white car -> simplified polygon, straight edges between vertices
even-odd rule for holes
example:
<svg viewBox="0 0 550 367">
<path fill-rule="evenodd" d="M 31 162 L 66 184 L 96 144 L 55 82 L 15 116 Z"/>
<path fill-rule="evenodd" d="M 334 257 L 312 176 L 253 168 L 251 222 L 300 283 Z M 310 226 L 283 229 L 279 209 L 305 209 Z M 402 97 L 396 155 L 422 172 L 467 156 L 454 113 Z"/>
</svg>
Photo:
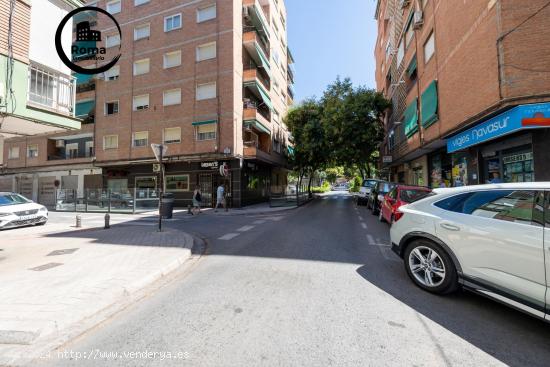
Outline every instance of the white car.
<svg viewBox="0 0 550 367">
<path fill-rule="evenodd" d="M 433 190 L 436 194 L 398 209 L 403 214 L 391 227 L 392 249 L 404 260 L 406 271 L 415 284 L 427 291 L 442 294 L 449 293 L 461 287 L 479 293 L 528 313 L 550 321 L 550 182 L 539 183 L 495 184 Z"/>
<path fill-rule="evenodd" d="M 8 192 L 0 192 L 0 229 L 4 229 L 32 225 L 42 225 L 46 223 L 48 219 L 48 212 L 47 208 L 28 199 L 16 193 Z"/>
<path fill-rule="evenodd" d="M 381 181 L 382 180 L 374 179 L 365 179 L 362 184 L 357 195 L 357 203 L 358 205 L 362 204 L 366 204 L 369 200 L 371 191 L 377 183 Z"/>
</svg>

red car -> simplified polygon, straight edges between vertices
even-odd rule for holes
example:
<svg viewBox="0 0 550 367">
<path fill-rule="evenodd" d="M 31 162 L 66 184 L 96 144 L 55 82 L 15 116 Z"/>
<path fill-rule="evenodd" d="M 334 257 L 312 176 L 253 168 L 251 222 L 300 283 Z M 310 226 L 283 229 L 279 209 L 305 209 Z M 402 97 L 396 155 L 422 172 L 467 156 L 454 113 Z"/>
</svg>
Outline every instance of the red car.
<svg viewBox="0 0 550 367">
<path fill-rule="evenodd" d="M 383 222 L 385 221 L 391 224 L 392 223 L 400 218 L 401 214 L 398 210 L 401 206 L 412 203 L 429 195 L 432 191 L 430 188 L 417 186 L 396 185 L 389 193 L 385 195 L 379 215 L 379 220 Z"/>
</svg>

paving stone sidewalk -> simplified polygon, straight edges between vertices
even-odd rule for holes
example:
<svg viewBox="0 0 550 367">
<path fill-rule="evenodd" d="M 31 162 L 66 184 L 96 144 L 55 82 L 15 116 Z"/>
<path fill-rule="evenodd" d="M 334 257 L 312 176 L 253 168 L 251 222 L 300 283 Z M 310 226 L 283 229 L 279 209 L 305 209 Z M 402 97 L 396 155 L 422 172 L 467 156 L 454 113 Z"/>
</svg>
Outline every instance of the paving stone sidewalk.
<svg viewBox="0 0 550 367">
<path fill-rule="evenodd" d="M 82 321 L 93 317 L 103 309 L 116 307 L 117 302 L 123 302 L 135 292 L 149 285 L 180 266 L 190 257 L 194 240 L 190 235 L 172 228 L 157 233 L 155 225 L 142 226 L 119 224 L 107 230 L 94 228 L 43 233 L 25 233 L 18 237 L 11 233 L 0 240 L 0 365 L 17 365 L 28 359 L 29 355 L 55 340 L 63 341 L 65 336 L 74 331 Z"/>
</svg>

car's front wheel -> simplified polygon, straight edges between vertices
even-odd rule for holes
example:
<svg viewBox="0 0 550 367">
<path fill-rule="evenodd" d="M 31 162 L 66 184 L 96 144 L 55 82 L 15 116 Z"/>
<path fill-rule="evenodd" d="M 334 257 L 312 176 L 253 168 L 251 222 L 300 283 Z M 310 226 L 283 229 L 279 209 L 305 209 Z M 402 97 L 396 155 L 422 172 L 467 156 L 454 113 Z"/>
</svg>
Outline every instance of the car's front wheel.
<svg viewBox="0 0 550 367">
<path fill-rule="evenodd" d="M 404 255 L 404 261 L 406 270 L 409 276 L 417 286 L 425 290 L 433 293 L 442 294 L 451 293 L 457 289 L 458 285 L 456 269 L 449 255 L 439 246 L 428 240 L 420 239 L 412 242 L 407 248 Z"/>
</svg>

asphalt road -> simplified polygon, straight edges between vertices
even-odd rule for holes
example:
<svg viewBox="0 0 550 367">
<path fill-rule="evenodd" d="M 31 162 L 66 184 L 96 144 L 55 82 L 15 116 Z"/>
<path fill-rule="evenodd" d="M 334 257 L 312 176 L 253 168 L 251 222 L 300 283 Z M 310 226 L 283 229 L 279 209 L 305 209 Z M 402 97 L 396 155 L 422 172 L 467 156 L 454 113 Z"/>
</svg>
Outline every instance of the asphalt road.
<svg viewBox="0 0 550 367">
<path fill-rule="evenodd" d="M 447 297 L 433 296 L 415 287 L 407 277 L 401 260 L 389 250 L 388 226 L 381 223 L 363 207 L 358 208 L 347 194 L 337 192 L 284 214 L 222 217 L 206 216 L 191 220 L 169 222 L 188 231 L 201 234 L 208 239 L 207 254 L 200 259 L 192 271 L 73 343 L 65 346 L 41 364 L 49 366 L 260 366 L 445 366 L 488 366 L 492 365 L 535 366 L 550 366 L 550 330 L 548 324 L 466 291 Z"/>
</svg>

